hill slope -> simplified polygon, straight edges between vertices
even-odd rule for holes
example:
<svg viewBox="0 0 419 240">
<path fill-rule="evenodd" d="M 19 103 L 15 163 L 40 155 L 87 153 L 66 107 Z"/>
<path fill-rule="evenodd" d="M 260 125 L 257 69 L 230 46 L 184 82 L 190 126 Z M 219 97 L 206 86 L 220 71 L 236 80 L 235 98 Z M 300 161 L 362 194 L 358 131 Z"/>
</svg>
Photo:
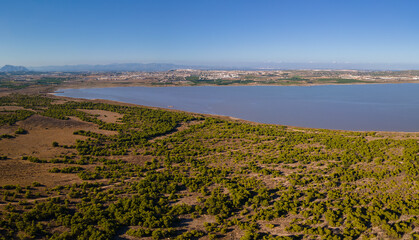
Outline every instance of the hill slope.
<svg viewBox="0 0 419 240">
<path fill-rule="evenodd" d="M 0 98 L 0 138 L 0 186 L 0 235 L 6 239 L 27 238 L 83 239 L 88 236 L 97 239 L 114 239 L 118 237 L 128 239 L 198 239 L 238 239 L 372 239 L 418 238 L 419 229 L 419 185 L 418 136 L 414 134 L 397 135 L 396 139 L 387 134 L 371 132 L 352 132 L 289 128 L 282 126 L 246 123 L 178 112 L 94 101 L 75 101 L 23 95 L 12 95 Z"/>
<path fill-rule="evenodd" d="M 6 65 L 1 68 L 0 67 L 0 72 L 24 72 L 29 71 L 26 67 L 22 66 L 21 66 Z"/>
</svg>

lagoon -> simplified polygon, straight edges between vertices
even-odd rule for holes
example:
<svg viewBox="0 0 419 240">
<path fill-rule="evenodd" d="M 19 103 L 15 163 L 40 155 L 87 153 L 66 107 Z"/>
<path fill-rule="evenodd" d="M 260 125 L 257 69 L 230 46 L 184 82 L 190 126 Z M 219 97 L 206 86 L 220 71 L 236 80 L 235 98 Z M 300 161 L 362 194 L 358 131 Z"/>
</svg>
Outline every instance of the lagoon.
<svg viewBox="0 0 419 240">
<path fill-rule="evenodd" d="M 348 85 L 296 86 L 205 86 L 183 87 L 126 87 L 104 88 L 70 89 L 59 89 L 55 95 L 69 97 L 89 99 L 104 99 L 155 107 L 170 108 L 191 112 L 229 116 L 256 122 L 304 127 L 363 131 L 392 131 L 419 132 L 419 84 L 407 84 L 382 84 Z"/>
</svg>

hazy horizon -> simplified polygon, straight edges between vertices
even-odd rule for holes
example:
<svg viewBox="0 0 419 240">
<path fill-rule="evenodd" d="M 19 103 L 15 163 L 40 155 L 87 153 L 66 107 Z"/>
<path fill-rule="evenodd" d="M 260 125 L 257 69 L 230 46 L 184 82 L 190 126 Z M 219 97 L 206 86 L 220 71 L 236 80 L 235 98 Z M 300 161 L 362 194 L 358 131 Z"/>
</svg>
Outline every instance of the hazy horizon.
<svg viewBox="0 0 419 240">
<path fill-rule="evenodd" d="M 29 68 L 36 68 L 62 66 L 100 66 L 113 65 L 136 64 L 162 64 L 185 65 L 196 66 L 219 67 L 264 67 L 268 68 L 272 65 L 278 66 L 283 65 L 289 66 L 294 65 L 298 66 L 298 65 L 327 66 L 357 66 L 366 68 L 371 67 L 376 67 L 382 69 L 389 67 L 395 66 L 404 68 L 409 69 L 419 69 L 419 64 L 399 63 L 367 63 L 337 62 L 218 62 L 175 62 L 126 62 L 120 61 L 122 62 L 109 62 L 87 63 L 56 64 L 34 65 L 26 65 L 10 64 L 8 63 L 3 65 L 23 66 Z"/>
<path fill-rule="evenodd" d="M 6 64 L 7 65 L 18 66 L 22 66 L 32 71 L 45 71 L 49 72 L 60 71 L 125 71 L 165 71 L 175 69 L 182 69 L 211 70 L 268 70 L 340 70 L 393 71 L 419 70 L 419 64 L 401 64 L 371 63 L 319 63 L 309 62 L 305 63 L 301 62 L 297 63 L 285 62 L 278 62 L 241 63 L 211 63 L 191 64 L 185 63 L 155 62 L 144 63 L 138 62 L 123 62 L 119 63 L 115 62 L 114 63 L 104 64 L 78 64 L 56 65 L 30 66 Z M 159 70 L 155 69 L 159 66 Z"/>
</svg>

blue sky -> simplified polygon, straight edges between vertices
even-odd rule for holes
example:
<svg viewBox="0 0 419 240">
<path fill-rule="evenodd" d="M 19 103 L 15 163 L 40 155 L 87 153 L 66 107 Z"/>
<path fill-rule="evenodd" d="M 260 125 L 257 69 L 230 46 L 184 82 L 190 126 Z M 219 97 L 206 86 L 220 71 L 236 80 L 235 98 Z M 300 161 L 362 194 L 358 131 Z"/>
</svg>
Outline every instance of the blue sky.
<svg viewBox="0 0 419 240">
<path fill-rule="evenodd" d="M 0 65 L 9 64 L 31 66 L 77 64 L 97 64 L 139 62 L 162 62 L 194 64 L 220 64 L 265 62 L 378 63 L 394 64 L 398 63 L 419 64 L 419 1 L 397 0 L 267 0 L 252 1 L 240 0 L 161 0 L 139 1 L 118 0 L 111 1 L 79 0 L 1 0 L 0 5 Z"/>
</svg>

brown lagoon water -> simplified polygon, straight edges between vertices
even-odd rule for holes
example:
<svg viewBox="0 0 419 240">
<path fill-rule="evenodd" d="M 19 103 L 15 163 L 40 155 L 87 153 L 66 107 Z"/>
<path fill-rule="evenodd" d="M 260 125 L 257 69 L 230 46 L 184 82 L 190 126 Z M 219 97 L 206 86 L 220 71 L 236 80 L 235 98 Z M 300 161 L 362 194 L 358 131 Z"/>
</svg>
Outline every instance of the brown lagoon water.
<svg viewBox="0 0 419 240">
<path fill-rule="evenodd" d="M 181 110 L 200 113 L 223 115 L 264 123 L 287 125 L 317 128 L 355 130 L 390 131 L 412 131 L 419 132 L 419 84 L 371 84 L 367 85 L 334 85 L 312 86 L 231 86 L 169 87 L 127 87 L 76 89 L 67 89 L 61 90 L 55 95 L 89 99 L 104 99 L 150 106 L 166 108 L 170 107 Z"/>
</svg>

